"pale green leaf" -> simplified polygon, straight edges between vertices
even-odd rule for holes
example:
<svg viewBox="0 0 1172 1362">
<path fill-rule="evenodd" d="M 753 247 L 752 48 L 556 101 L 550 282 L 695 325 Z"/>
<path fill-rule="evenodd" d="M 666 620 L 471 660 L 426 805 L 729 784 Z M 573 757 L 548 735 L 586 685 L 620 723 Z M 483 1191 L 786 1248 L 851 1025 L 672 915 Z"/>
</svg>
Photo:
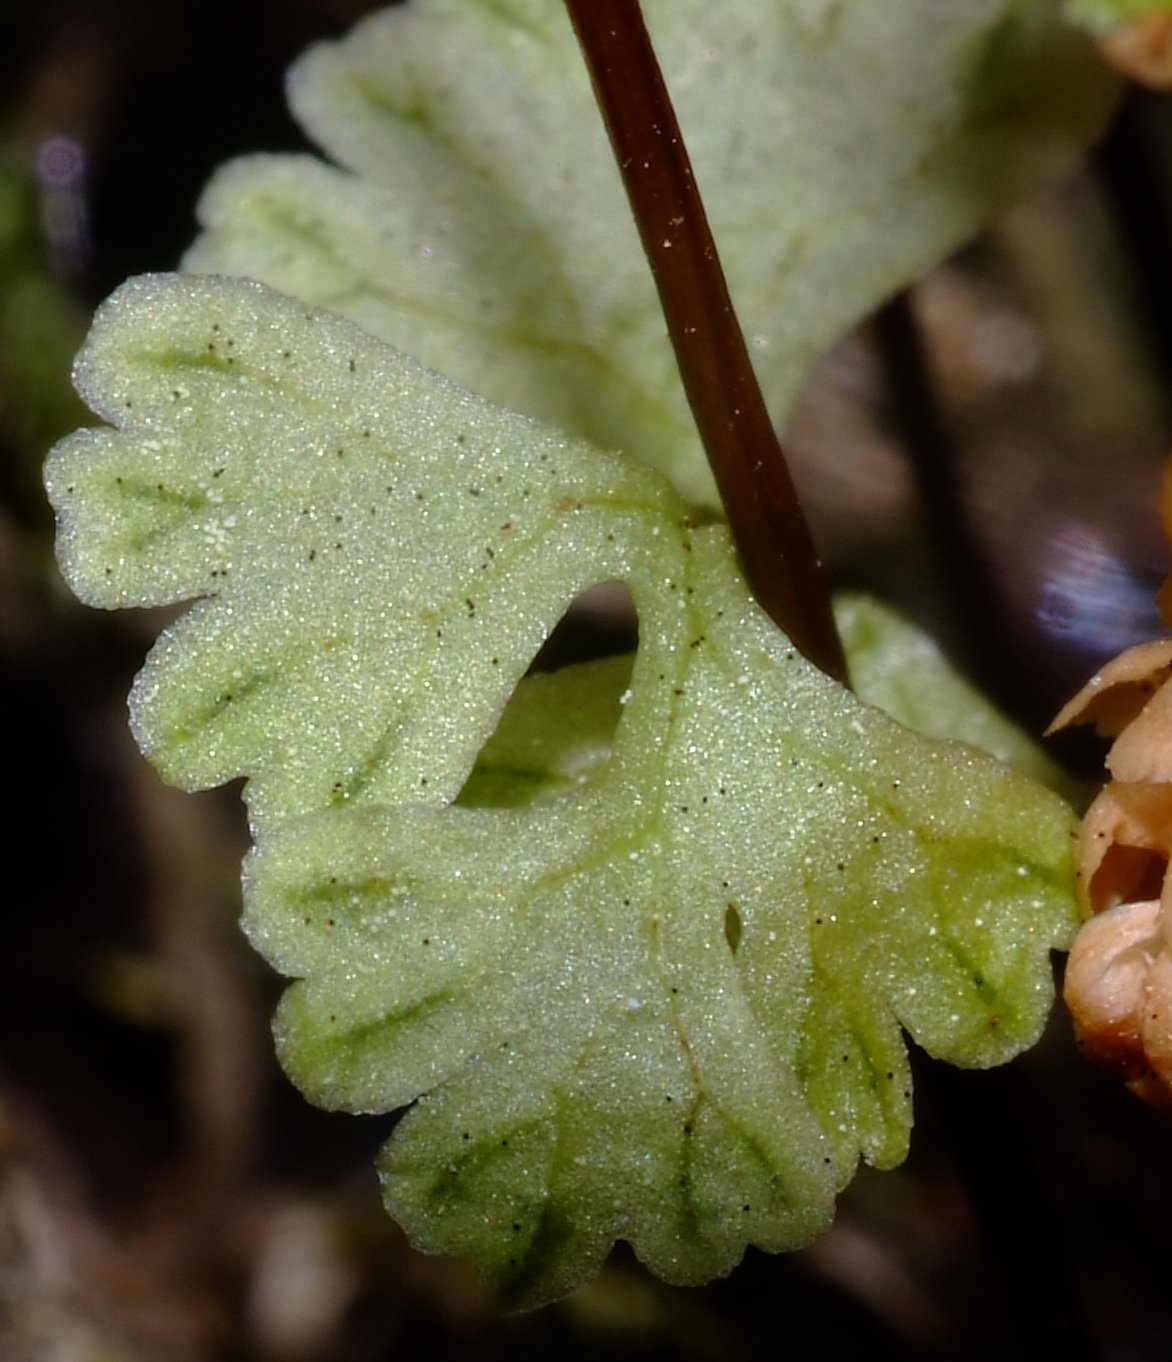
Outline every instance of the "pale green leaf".
<svg viewBox="0 0 1172 1362">
<path fill-rule="evenodd" d="M 502 714 L 497 729 L 482 751 L 458 801 L 465 806 L 500 807 L 532 804 L 583 784 L 610 760 L 614 732 L 629 691 L 632 657 L 618 656 L 525 677 Z"/>
<path fill-rule="evenodd" d="M 657 547 L 648 527 L 682 514 L 672 492 L 656 475 L 476 399 L 345 322 L 242 281 L 147 276 L 126 285 L 102 308 L 77 367 L 79 387 L 94 411 L 119 429 L 80 432 L 58 448 L 47 470 L 49 492 L 63 522 L 58 547 L 65 575 L 82 599 L 101 606 L 154 605 L 202 597 L 158 642 L 131 696 L 136 736 L 166 779 L 189 788 L 218 784 L 246 771 L 254 820 L 346 802 L 446 802 L 456 796 L 472 761 L 533 655 L 575 596 L 596 582 L 628 575 L 640 540 Z"/>
<path fill-rule="evenodd" d="M 904 1157 L 912 1113 L 903 1029 L 932 1053 L 968 1065 L 997 1064 L 1037 1038 L 1051 999 L 1047 952 L 1069 940 L 1071 816 L 1064 803 L 975 750 L 916 737 L 830 681 L 799 657 L 748 598 L 721 529 L 696 532 L 677 586 L 688 606 L 662 594 L 641 616 L 641 641 L 609 763 L 529 808 L 351 809 L 311 816 L 262 839 L 251 865 L 247 927 L 256 945 L 284 973 L 301 978 L 282 1003 L 277 1026 L 282 1062 L 316 1102 L 367 1112 L 417 1102 L 391 1138 L 381 1165 L 387 1203 L 421 1248 L 474 1254 L 505 1299 L 530 1306 L 581 1283 L 617 1237 L 667 1280 L 694 1283 L 730 1269 L 750 1242 L 772 1250 L 804 1243 L 828 1223 L 834 1196 L 861 1157 L 885 1167 Z"/>
<path fill-rule="evenodd" d="M 881 709 L 908 727 L 929 736 L 966 742 L 1065 795 L 1074 795 L 1078 785 L 1049 757 L 1033 739 L 1005 717 L 953 668 L 931 637 L 873 599 L 852 594 L 835 600 L 835 617 L 849 659 L 852 685 L 859 697 Z"/>
<path fill-rule="evenodd" d="M 1070 814 L 1059 800 L 975 750 L 915 736 L 808 666 L 749 598 L 722 527 L 693 530 L 662 478 L 471 397 L 343 321 L 244 282 L 150 277 L 128 284 L 102 311 L 78 369 L 86 399 L 117 429 L 83 432 L 58 447 L 48 469 L 67 575 L 84 598 L 108 606 L 200 599 L 161 639 L 134 694 L 138 734 L 169 778 L 192 788 L 246 774 L 258 846 L 247 867 L 246 925 L 259 949 L 295 983 L 278 1014 L 281 1057 L 308 1094 L 327 1105 L 376 1112 L 412 1103 L 381 1161 L 387 1202 L 422 1248 L 473 1253 L 505 1297 L 530 1305 L 582 1282 L 618 1236 L 670 1281 L 697 1281 L 732 1267 L 748 1242 L 778 1250 L 813 1237 L 860 1156 L 884 1166 L 903 1156 L 911 1114 L 903 1029 L 934 1054 L 965 1064 L 996 1064 L 1036 1038 L 1051 998 L 1047 954 L 1074 926 L 1069 883 Z M 518 683 L 532 656 L 578 590 L 604 579 L 624 582 L 640 617 L 637 657 Z"/>
<path fill-rule="evenodd" d="M 1076 804 L 1084 794 L 1079 786 L 1027 733 L 1006 718 L 954 669 L 931 637 L 873 598 L 850 593 L 834 600 L 835 617 L 849 662 L 852 686 L 858 697 L 921 734 L 968 743 L 1046 785 Z M 593 775 L 610 757 L 612 736 L 625 698 L 629 697 L 630 657 L 616 657 L 525 678 L 510 701 L 460 797 L 462 805 L 515 806 L 550 797 Z"/>
<path fill-rule="evenodd" d="M 213 182 L 200 208 L 205 231 L 185 261 L 191 270 L 247 275 L 342 314 L 477 391 L 606 447 L 621 448 L 669 473 L 686 498 L 712 502 L 712 485 L 663 334 L 663 323 L 566 15 L 553 0 L 416 0 L 365 20 L 343 41 L 314 49 L 292 72 L 293 111 L 337 166 L 301 157 L 257 157 L 228 166 Z M 1063 25 L 1057 0 L 656 0 L 643 5 L 672 92 L 738 308 L 771 408 L 783 420 L 811 360 L 880 299 L 928 268 L 1028 188 L 1061 174 L 1102 127 L 1115 86 L 1084 37 Z"/>
</svg>

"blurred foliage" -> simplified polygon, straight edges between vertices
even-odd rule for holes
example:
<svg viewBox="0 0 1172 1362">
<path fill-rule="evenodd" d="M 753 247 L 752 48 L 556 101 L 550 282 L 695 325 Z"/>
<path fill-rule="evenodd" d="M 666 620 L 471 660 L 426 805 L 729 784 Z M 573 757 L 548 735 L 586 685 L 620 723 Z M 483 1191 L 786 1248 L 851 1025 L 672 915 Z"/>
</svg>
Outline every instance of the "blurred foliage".
<svg viewBox="0 0 1172 1362">
<path fill-rule="evenodd" d="M 47 445 L 78 424 L 90 420 L 68 381 L 72 358 L 84 333 L 86 313 L 47 259 L 44 215 L 39 212 L 37 184 L 30 167 L 0 139 L 0 428 L 12 450 L 3 467 L 7 496 L 22 521 L 44 528 L 47 523 L 45 499 L 41 490 L 40 468 Z"/>
<path fill-rule="evenodd" d="M 1155 14 L 1172 13 L 1172 0 L 1068 0 L 1068 9 L 1072 18 L 1097 30 L 1102 30 Z"/>
</svg>

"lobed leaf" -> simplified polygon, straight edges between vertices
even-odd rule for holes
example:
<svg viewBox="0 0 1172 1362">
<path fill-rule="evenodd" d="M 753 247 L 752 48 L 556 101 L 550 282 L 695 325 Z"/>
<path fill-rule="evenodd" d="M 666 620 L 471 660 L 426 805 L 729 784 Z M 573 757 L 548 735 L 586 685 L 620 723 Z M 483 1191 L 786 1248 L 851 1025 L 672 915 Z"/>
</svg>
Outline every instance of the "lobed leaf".
<svg viewBox="0 0 1172 1362">
<path fill-rule="evenodd" d="M 148 277 L 125 286 L 102 310 L 77 371 L 88 402 L 117 428 L 78 433 L 53 453 L 46 479 L 62 522 L 62 564 L 79 595 L 104 606 L 198 600 L 159 640 L 132 698 L 138 736 L 169 779 L 193 788 L 245 774 L 258 846 L 246 866 L 246 927 L 259 950 L 294 983 L 277 1015 L 281 1059 L 309 1096 L 329 1106 L 376 1112 L 411 1104 L 380 1162 L 387 1202 L 421 1248 L 473 1253 L 507 1300 L 532 1305 L 580 1284 L 619 1236 L 669 1281 L 694 1282 L 730 1269 L 748 1243 L 784 1249 L 815 1235 L 860 1156 L 884 1166 L 903 1157 L 911 1118 L 904 1031 L 933 1053 L 963 1064 L 996 1064 L 1036 1038 L 1051 998 L 1047 953 L 1072 931 L 1069 812 L 1059 800 L 974 749 L 913 734 L 809 667 L 749 598 L 722 526 L 695 529 L 661 477 L 474 398 L 343 321 L 244 281 Z M 539 645 L 578 590 L 603 579 L 624 581 L 640 615 L 637 656 L 520 681 Z M 889 651 L 900 630 L 874 615 L 860 658 Z"/>
<path fill-rule="evenodd" d="M 641 641 L 609 763 L 529 807 L 342 810 L 309 816 L 262 838 L 249 868 L 248 933 L 279 970 L 302 980 L 287 993 L 276 1022 L 281 1061 L 316 1102 L 368 1112 L 414 1103 L 380 1161 L 388 1205 L 421 1248 L 474 1254 L 506 1301 L 531 1306 L 583 1282 L 618 1237 L 668 1281 L 697 1282 L 730 1269 L 750 1242 L 772 1250 L 803 1244 L 824 1226 L 859 1157 L 885 1167 L 903 1158 L 912 1116 L 903 1029 L 932 1053 L 966 1065 L 997 1064 L 1037 1038 L 1051 1000 L 1047 952 L 1069 941 L 1071 816 L 1063 803 L 979 752 L 913 735 L 812 669 L 757 610 L 737 573 L 722 529 L 690 532 L 682 612 L 670 600 L 641 614 Z"/>
<path fill-rule="evenodd" d="M 347 323 L 247 282 L 147 276 L 123 286 L 102 309 L 76 367 L 79 387 L 92 409 L 118 429 L 81 431 L 58 448 L 47 469 L 48 490 L 62 520 L 59 548 L 64 573 L 83 600 L 105 607 L 200 600 L 160 638 L 132 694 L 132 717 L 140 743 L 166 779 L 188 788 L 215 785 L 247 772 L 254 820 L 348 802 L 446 802 L 453 799 L 533 654 L 576 595 L 597 581 L 624 576 L 654 538 L 647 527 L 683 514 L 670 489 L 648 472 L 474 398 Z"/>
<path fill-rule="evenodd" d="M 608 448 L 621 448 L 668 474 L 687 499 L 715 505 L 713 487 L 663 333 L 662 318 L 567 18 L 551 0 L 416 0 L 366 19 L 346 39 L 313 49 L 291 73 L 290 96 L 296 116 L 337 165 L 302 157 L 253 157 L 226 167 L 211 184 L 199 209 L 205 230 L 185 260 L 190 270 L 245 275 L 345 315 L 474 390 Z M 1086 39 L 1061 23 L 1061 0 L 754 0 L 713 5 L 703 0 L 645 0 L 644 7 L 771 409 L 784 421 L 810 362 L 881 299 L 934 264 L 1028 188 L 1061 174 L 1103 126 L 1116 85 Z"/>
</svg>

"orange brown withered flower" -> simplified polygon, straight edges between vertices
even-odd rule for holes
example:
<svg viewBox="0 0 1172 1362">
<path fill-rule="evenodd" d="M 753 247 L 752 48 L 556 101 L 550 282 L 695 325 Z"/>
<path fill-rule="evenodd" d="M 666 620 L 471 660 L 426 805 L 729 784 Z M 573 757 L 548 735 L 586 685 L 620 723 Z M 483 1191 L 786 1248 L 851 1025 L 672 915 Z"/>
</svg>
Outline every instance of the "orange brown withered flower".
<svg viewBox="0 0 1172 1362">
<path fill-rule="evenodd" d="M 1100 733 L 1116 738 L 1106 760 L 1111 779 L 1091 805 L 1082 824 L 1076 855 L 1077 893 L 1086 920 L 1078 933 L 1068 961 L 1064 995 L 1074 1021 L 1078 1043 L 1089 1058 L 1117 1072 L 1143 1099 L 1172 1107 L 1172 806 L 1172 638 L 1134 646 L 1104 667 L 1059 713 L 1050 731 L 1078 722 L 1094 722 Z M 1165 478 L 1162 512 L 1166 530 L 1172 529 L 1172 478 Z M 1172 577 L 1158 598 L 1162 614 L 1168 622 L 1172 596 Z"/>
</svg>

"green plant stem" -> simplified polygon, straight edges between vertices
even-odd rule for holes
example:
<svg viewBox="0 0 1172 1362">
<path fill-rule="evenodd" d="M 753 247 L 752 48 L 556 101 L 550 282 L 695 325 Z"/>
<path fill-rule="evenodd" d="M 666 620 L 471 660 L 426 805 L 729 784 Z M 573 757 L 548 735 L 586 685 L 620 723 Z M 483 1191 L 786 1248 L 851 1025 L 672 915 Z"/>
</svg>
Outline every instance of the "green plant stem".
<svg viewBox="0 0 1172 1362">
<path fill-rule="evenodd" d="M 848 671 L 815 547 L 748 354 L 676 118 L 636 0 L 564 0 L 587 63 L 640 235 L 655 279 L 685 389 L 749 583 L 760 604 L 810 661 L 843 683 Z"/>
</svg>

